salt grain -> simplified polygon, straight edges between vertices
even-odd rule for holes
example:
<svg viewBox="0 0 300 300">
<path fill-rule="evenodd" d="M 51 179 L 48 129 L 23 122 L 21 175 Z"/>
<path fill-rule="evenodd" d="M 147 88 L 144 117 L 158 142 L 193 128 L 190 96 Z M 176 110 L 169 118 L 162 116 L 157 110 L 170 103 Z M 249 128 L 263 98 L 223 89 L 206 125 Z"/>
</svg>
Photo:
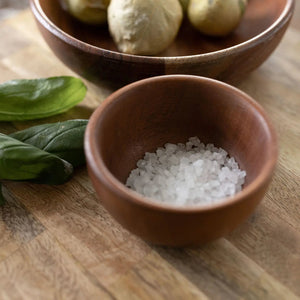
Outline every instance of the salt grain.
<svg viewBox="0 0 300 300">
<path fill-rule="evenodd" d="M 150 198 L 154 201 L 179 206 L 210 204 L 218 203 L 242 190 L 242 186 L 245 180 L 246 172 L 241 170 L 233 157 L 229 157 L 227 152 L 223 148 L 218 148 L 211 144 L 204 145 L 197 137 L 191 137 L 186 144 L 172 144 L 168 143 L 163 147 L 158 148 L 155 153 L 145 153 L 145 157 L 137 162 L 137 168 L 132 170 L 125 185 L 146 197 Z"/>
</svg>

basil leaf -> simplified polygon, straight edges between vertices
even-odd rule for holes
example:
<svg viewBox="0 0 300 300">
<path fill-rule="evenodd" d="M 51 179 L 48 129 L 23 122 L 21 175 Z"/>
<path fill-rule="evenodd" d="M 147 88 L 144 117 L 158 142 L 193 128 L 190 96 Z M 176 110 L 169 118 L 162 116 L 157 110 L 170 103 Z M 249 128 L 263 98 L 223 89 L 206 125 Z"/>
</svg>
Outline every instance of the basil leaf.
<svg viewBox="0 0 300 300">
<path fill-rule="evenodd" d="M 50 153 L 54 154 L 67 161 L 76 167 L 85 163 L 85 158 L 83 142 L 84 140 L 84 135 L 88 120 L 74 119 L 76 120 L 69 120 L 64 122 L 60 122 L 35 126 L 10 134 L 10 136 L 18 140 L 36 147 Z"/>
<path fill-rule="evenodd" d="M 70 177 L 73 171 L 72 165 L 66 161 L 54 155 L 37 148 L 31 145 L 23 143 L 11 137 L 0 133 L 0 179 L 5 180 L 28 181 L 47 184 L 61 184 L 67 181 Z"/>
<path fill-rule="evenodd" d="M 53 77 L 40 79 L 24 80 L 25 79 L 8 81 L 0 85 L 0 121 L 16 121 L 37 119 L 59 114 L 68 110 L 84 99 L 87 89 L 83 82 L 80 79 L 68 76 L 62 76 L 60 77 Z"/>
</svg>

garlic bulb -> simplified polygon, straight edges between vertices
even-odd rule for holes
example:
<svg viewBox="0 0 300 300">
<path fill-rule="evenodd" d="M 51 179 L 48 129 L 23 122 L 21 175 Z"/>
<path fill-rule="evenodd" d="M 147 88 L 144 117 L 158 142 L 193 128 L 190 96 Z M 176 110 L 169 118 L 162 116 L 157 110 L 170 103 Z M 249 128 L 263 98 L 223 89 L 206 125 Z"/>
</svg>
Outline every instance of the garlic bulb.
<svg viewBox="0 0 300 300">
<path fill-rule="evenodd" d="M 108 10 L 108 22 L 110 32 L 119 50 L 126 53 L 144 55 L 154 55 L 159 53 L 169 46 L 175 38 L 180 27 L 183 16 L 183 12 L 178 0 L 111 0 Z"/>
<path fill-rule="evenodd" d="M 106 22 L 107 20 L 107 9 L 110 2 L 110 0 L 64 0 L 67 7 L 67 10 L 76 18 L 85 23 L 92 24 L 102 24 Z"/>
<path fill-rule="evenodd" d="M 246 8 L 247 0 L 190 0 L 188 8 L 188 15 L 189 19 L 193 26 L 201 32 L 208 35 L 217 36 L 226 36 L 236 28 L 240 22 Z"/>
</svg>

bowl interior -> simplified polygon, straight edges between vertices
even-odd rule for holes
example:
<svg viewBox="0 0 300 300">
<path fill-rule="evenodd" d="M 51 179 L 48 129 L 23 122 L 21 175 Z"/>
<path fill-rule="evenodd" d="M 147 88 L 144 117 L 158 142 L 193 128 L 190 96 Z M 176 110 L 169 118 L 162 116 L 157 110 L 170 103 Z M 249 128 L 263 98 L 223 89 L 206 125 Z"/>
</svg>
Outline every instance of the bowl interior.
<svg viewBox="0 0 300 300">
<path fill-rule="evenodd" d="M 238 28 L 230 35 L 225 38 L 213 38 L 204 36 L 191 27 L 187 20 L 184 22 L 176 39 L 170 47 L 158 56 L 182 56 L 200 54 L 216 51 L 242 43 L 256 36 L 264 31 L 274 23 L 283 11 L 287 3 L 287 0 L 250 0 L 244 17 Z M 77 21 L 73 18 L 65 11 L 63 10 L 59 0 L 39 0 L 41 7 L 48 18 L 57 26 L 65 32 L 77 39 L 92 45 L 109 50 L 117 51 L 115 44 L 109 34 L 107 26 L 100 27 L 90 26 Z"/>
<path fill-rule="evenodd" d="M 189 137 L 198 136 L 203 143 L 212 143 L 227 150 L 229 154 L 235 157 L 240 165 L 247 173 L 245 185 L 249 185 L 261 172 L 263 168 L 274 154 L 274 138 L 258 106 L 245 94 L 229 86 L 209 79 L 194 77 L 174 76 L 167 76 L 160 79 L 156 78 L 136 83 L 117 92 L 110 97 L 112 101 L 107 103 L 104 107 L 100 117 L 97 121 L 95 131 L 96 153 L 111 173 L 120 181 L 124 183 L 132 169 L 136 167 L 136 162 L 143 157 L 146 151 L 151 152 L 168 142 L 173 143 L 186 142 Z"/>
</svg>

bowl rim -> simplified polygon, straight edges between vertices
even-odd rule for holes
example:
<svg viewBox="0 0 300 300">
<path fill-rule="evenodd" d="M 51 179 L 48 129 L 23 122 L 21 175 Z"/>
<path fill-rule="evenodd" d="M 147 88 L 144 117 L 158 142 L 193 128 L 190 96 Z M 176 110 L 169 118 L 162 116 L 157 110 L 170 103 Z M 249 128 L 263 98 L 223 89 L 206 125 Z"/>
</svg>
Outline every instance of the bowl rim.
<svg viewBox="0 0 300 300">
<path fill-rule="evenodd" d="M 131 63 L 146 62 L 153 64 L 159 64 L 163 62 L 168 63 L 174 62 L 177 64 L 184 63 L 182 64 L 205 61 L 208 59 L 215 60 L 221 57 L 230 55 L 232 53 L 238 51 L 242 52 L 243 50 L 256 45 L 262 42 L 269 37 L 273 35 L 273 32 L 279 31 L 290 19 L 292 17 L 295 5 L 295 0 L 286 0 L 286 4 L 283 10 L 277 19 L 266 29 L 257 35 L 243 42 L 233 46 L 210 52 L 199 54 L 179 56 L 151 56 L 133 55 L 98 47 L 82 41 L 65 32 L 49 19 L 43 10 L 40 4 L 40 0 L 30 0 L 30 5 L 33 13 L 36 18 L 42 25 L 45 28 L 58 38 L 69 44 L 86 52 L 89 52 L 93 54 L 100 54 L 106 57 L 114 59 L 119 59 L 121 56 L 123 60 Z"/>
<path fill-rule="evenodd" d="M 244 92 L 233 86 L 217 80 L 193 75 L 179 75 L 167 75 L 157 76 L 140 80 L 125 86 L 111 94 L 93 113 L 88 123 L 85 134 L 84 145 L 87 164 L 97 179 L 101 181 L 112 193 L 116 194 L 121 198 L 129 202 L 132 202 L 137 205 L 152 209 L 166 211 L 176 213 L 198 213 L 221 209 L 228 207 L 242 201 L 251 195 L 255 191 L 260 189 L 271 177 L 275 169 L 278 157 L 278 143 L 276 133 L 274 128 L 261 105 Z M 270 138 L 270 157 L 262 169 L 260 173 L 249 185 L 233 196 L 225 198 L 224 201 L 213 204 L 207 204 L 191 206 L 177 206 L 170 204 L 161 203 L 153 201 L 153 199 L 143 196 L 127 187 L 114 176 L 106 166 L 100 155 L 96 141 L 96 129 L 98 125 L 102 120 L 104 114 L 115 101 L 122 101 L 117 98 L 122 94 L 142 85 L 145 85 L 150 82 L 161 81 L 176 80 L 177 79 L 194 80 L 200 83 L 205 82 L 213 83 L 216 88 L 221 88 L 230 89 L 232 93 L 236 93 L 240 95 L 241 101 L 247 101 L 250 105 L 260 116 L 262 124 L 266 129 Z"/>
</svg>

